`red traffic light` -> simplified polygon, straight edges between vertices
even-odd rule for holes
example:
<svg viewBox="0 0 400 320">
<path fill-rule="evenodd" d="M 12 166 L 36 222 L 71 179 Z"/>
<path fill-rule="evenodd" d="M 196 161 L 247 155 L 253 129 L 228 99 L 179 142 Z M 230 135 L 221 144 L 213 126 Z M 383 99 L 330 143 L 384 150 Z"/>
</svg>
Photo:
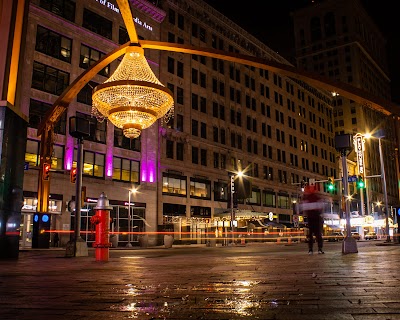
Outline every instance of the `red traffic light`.
<svg viewBox="0 0 400 320">
<path fill-rule="evenodd" d="M 70 179 L 71 183 L 76 183 L 77 173 L 77 169 L 78 168 L 74 167 L 70 170 Z"/>
<path fill-rule="evenodd" d="M 51 166 L 49 163 L 44 163 L 43 166 L 42 178 L 44 181 L 48 181 L 49 179 L 49 174 Z"/>
</svg>

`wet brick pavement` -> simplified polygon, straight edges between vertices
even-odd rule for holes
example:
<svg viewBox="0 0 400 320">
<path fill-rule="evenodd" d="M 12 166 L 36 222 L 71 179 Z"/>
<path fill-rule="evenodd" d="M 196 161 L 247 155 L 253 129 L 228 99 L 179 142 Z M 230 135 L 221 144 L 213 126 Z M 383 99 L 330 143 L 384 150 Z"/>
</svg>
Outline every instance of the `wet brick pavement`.
<svg viewBox="0 0 400 320">
<path fill-rule="evenodd" d="M 110 250 L 110 260 L 106 262 L 95 261 L 93 249 L 89 249 L 89 257 L 65 258 L 65 250 L 59 249 L 21 251 L 19 261 L 0 261 L 0 320 L 41 320 L 45 319 L 62 320 L 94 319 L 98 320 L 123 319 L 295 319 L 385 320 L 400 319 L 400 245 L 383 246 L 381 241 L 368 242 L 358 242 L 358 253 L 342 255 L 340 243 L 326 243 L 324 255 L 308 255 L 306 244 L 248 244 L 243 247 L 174 246 L 168 249 L 160 248 Z"/>
</svg>

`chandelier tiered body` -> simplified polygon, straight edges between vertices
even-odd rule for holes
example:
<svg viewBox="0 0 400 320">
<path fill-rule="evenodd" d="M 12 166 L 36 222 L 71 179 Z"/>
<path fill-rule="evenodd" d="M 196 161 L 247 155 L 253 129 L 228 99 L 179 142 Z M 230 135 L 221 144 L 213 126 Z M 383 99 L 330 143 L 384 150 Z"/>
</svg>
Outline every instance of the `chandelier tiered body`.
<svg viewBox="0 0 400 320">
<path fill-rule="evenodd" d="M 139 46 L 129 46 L 120 64 L 111 77 L 102 84 L 95 87 L 92 98 L 93 105 L 103 116 L 107 118 L 117 127 L 122 129 L 125 136 L 129 138 L 136 138 L 140 135 L 142 130 L 148 128 L 158 119 L 162 117 L 173 108 L 173 98 L 171 92 L 157 79 L 144 56 L 144 50 Z"/>
</svg>

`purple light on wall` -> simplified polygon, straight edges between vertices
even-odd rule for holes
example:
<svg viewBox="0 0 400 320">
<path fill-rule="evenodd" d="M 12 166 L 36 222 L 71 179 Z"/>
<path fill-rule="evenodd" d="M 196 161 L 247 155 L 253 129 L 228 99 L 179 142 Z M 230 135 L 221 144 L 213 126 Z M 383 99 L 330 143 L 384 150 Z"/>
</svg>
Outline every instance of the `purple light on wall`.
<svg viewBox="0 0 400 320">
<path fill-rule="evenodd" d="M 67 139 L 65 154 L 64 169 L 67 170 L 71 170 L 73 164 L 74 146 L 74 138 L 68 136 Z"/>
<path fill-rule="evenodd" d="M 113 152 L 112 154 L 113 145 L 111 145 L 107 147 L 109 148 L 107 149 L 111 149 L 106 152 L 106 175 L 107 177 L 111 177 L 113 174 Z"/>
<path fill-rule="evenodd" d="M 141 180 L 142 182 L 146 182 L 147 180 L 146 174 L 147 172 L 147 165 L 142 162 L 141 167 Z"/>
<path fill-rule="evenodd" d="M 154 164 L 152 161 L 149 166 L 149 171 L 148 175 L 149 179 L 149 182 L 153 183 L 155 180 L 155 171 Z"/>
<path fill-rule="evenodd" d="M 155 169 L 155 165 L 154 161 L 149 160 L 145 162 L 143 160 L 141 163 L 141 180 L 142 182 L 146 182 L 147 181 L 152 183 L 155 182 L 155 174 L 156 170 Z"/>
</svg>

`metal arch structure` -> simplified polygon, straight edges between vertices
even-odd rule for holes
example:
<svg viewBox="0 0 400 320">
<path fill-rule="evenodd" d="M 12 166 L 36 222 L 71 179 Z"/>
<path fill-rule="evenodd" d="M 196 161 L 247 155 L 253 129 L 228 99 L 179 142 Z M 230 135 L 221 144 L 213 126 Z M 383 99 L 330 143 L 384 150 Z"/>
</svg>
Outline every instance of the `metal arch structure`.
<svg viewBox="0 0 400 320">
<path fill-rule="evenodd" d="M 210 48 L 206 48 L 174 43 L 144 40 L 138 39 L 131 12 L 128 0 L 117 0 L 117 2 L 129 35 L 130 41 L 118 47 L 87 69 L 70 84 L 58 98 L 54 103 L 52 107 L 46 114 L 44 119 L 40 124 L 36 135 L 41 136 L 41 143 L 40 156 L 41 164 L 39 172 L 38 195 L 38 212 L 47 212 L 48 208 L 48 202 L 50 181 L 43 181 L 42 176 L 43 162 L 50 162 L 51 158 L 53 143 L 52 139 L 54 126 L 59 120 L 63 113 L 82 88 L 101 70 L 126 52 L 128 47 L 132 45 L 138 45 L 145 49 L 159 50 L 199 55 L 214 58 L 267 70 L 277 74 L 300 80 L 314 87 L 331 92 L 335 92 L 342 96 L 379 112 L 386 116 L 400 116 L 400 106 L 393 103 L 385 99 L 381 99 L 353 86 L 287 65 L 270 60 L 236 53 L 232 53 Z"/>
</svg>

